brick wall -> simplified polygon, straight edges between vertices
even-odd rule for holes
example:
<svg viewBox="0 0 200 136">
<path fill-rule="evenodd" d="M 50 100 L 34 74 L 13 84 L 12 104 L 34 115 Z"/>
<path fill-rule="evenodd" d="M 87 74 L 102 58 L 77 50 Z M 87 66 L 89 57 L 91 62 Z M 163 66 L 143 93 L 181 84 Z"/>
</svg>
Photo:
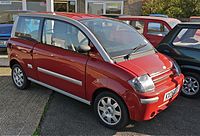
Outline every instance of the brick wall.
<svg viewBox="0 0 200 136">
<path fill-rule="evenodd" d="M 125 0 L 124 5 L 124 14 L 129 15 L 141 15 L 142 11 L 142 0 Z"/>
</svg>

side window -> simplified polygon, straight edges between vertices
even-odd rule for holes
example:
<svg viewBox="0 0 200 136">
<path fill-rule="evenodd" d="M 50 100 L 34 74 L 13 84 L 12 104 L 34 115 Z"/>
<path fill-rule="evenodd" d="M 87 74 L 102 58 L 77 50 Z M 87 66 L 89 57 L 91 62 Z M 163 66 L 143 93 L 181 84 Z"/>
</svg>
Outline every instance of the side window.
<svg viewBox="0 0 200 136">
<path fill-rule="evenodd" d="M 33 39 L 37 41 L 39 41 L 40 37 L 40 27 L 41 19 L 39 18 L 24 17 L 20 17 L 18 21 L 16 30 L 15 35 L 17 37 L 25 38 L 29 39 Z"/>
<path fill-rule="evenodd" d="M 195 48 L 200 49 L 200 29 L 182 29 L 177 36 L 173 42 L 173 45 L 178 46 L 184 47 Z"/>
<path fill-rule="evenodd" d="M 44 26 L 42 40 L 43 43 L 46 44 L 51 45 L 65 49 L 71 50 L 76 52 L 80 45 L 85 44 L 89 44 L 89 40 L 87 38 L 79 29 L 72 25 L 65 22 L 54 20 L 46 20 Z"/>
<path fill-rule="evenodd" d="M 131 21 L 130 24 L 132 26 L 141 34 L 143 34 L 144 30 L 144 22 L 142 21 Z"/>
<path fill-rule="evenodd" d="M 169 30 L 167 27 L 160 23 L 157 23 L 152 22 L 148 23 L 148 34 L 159 36 L 164 36 L 168 34 Z"/>
</svg>

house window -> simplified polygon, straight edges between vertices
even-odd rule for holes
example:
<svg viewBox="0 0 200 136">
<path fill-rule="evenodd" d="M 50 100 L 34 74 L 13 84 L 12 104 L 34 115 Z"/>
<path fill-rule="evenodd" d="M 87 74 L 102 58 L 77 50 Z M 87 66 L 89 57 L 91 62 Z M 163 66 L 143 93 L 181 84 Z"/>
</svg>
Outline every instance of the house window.
<svg viewBox="0 0 200 136">
<path fill-rule="evenodd" d="M 112 14 L 117 15 L 123 14 L 123 9 L 124 1 L 122 0 L 110 1 L 104 0 L 100 1 L 90 0 L 86 0 L 86 6 L 85 10 L 86 8 L 86 13 L 93 14 L 101 15 L 104 14 L 109 14 L 107 15 L 111 14 L 110 15 Z"/>
<path fill-rule="evenodd" d="M 46 11 L 46 0 L 26 0 L 27 2 L 27 10 L 38 11 Z"/>
<path fill-rule="evenodd" d="M 54 11 L 63 12 L 77 12 L 77 1 L 75 0 L 55 0 L 54 3 Z"/>
<path fill-rule="evenodd" d="M 11 9 L 14 10 L 22 10 L 22 0 L 14 0 L 12 1 L 13 0 L 9 1 L 5 0 L 7 1 L 3 0 L 5 1 L 1 0 L 0 3 L 0 11 L 11 10 Z"/>
<path fill-rule="evenodd" d="M 106 14 L 122 14 L 122 2 L 109 2 L 107 3 L 106 4 Z"/>
</svg>

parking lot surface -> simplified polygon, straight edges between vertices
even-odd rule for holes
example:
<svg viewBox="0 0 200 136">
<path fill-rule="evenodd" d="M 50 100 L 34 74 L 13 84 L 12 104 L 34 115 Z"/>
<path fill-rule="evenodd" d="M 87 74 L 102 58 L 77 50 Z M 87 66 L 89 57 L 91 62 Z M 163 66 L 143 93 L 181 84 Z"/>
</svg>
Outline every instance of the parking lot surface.
<svg viewBox="0 0 200 136">
<path fill-rule="evenodd" d="M 196 99 L 188 99 L 180 96 L 169 108 L 162 112 L 152 120 L 143 122 L 131 122 L 131 125 L 127 126 L 125 129 L 117 131 L 108 129 L 99 124 L 94 115 L 93 111 L 91 107 L 63 95 L 54 92 L 49 103 L 48 109 L 41 123 L 40 120 L 45 106 L 48 101 L 50 95 L 52 91 L 48 89 L 35 84 L 32 84 L 30 88 L 25 91 L 21 91 L 15 88 L 11 80 L 10 73 L 10 69 L 5 67 L 0 69 L 0 135 L 31 135 L 35 130 L 38 126 L 40 121 L 40 127 L 41 135 L 100 135 L 199 135 L 200 131 L 200 98 Z"/>
<path fill-rule="evenodd" d="M 32 84 L 31 88 L 27 90 L 22 91 L 15 88 L 12 82 L 10 75 L 10 68 L 5 68 L 0 67 L 0 135 L 32 135 L 37 127 L 39 123 L 44 110 L 45 105 L 48 101 L 51 91 L 43 87 Z"/>
<path fill-rule="evenodd" d="M 72 99 L 58 93 L 54 93 L 47 112 L 41 124 L 41 134 L 44 135 L 104 135 L 144 135 L 142 134 L 149 135 L 199 135 L 200 133 L 200 103 L 200 99 L 188 99 L 180 96 L 169 108 L 162 112 L 152 120 L 143 122 L 132 122 L 128 127 L 123 130 L 117 131 L 108 129 L 99 124 L 96 119 L 94 115 L 93 111 L 91 107 Z"/>
</svg>

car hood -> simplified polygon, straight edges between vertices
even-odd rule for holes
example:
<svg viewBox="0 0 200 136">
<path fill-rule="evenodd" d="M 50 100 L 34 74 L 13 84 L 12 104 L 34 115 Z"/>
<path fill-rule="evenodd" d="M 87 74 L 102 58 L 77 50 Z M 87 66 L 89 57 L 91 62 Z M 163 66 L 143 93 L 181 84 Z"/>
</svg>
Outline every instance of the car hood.
<svg viewBox="0 0 200 136">
<path fill-rule="evenodd" d="M 117 63 L 117 65 L 126 69 L 130 72 L 134 74 L 135 75 L 140 76 L 146 74 L 150 75 L 150 76 L 157 73 L 160 73 L 172 68 L 173 65 L 171 60 L 167 57 L 162 54 L 158 53 L 154 53 L 156 54 L 153 54 L 141 57 L 135 59 L 129 60 L 122 62 Z"/>
</svg>

